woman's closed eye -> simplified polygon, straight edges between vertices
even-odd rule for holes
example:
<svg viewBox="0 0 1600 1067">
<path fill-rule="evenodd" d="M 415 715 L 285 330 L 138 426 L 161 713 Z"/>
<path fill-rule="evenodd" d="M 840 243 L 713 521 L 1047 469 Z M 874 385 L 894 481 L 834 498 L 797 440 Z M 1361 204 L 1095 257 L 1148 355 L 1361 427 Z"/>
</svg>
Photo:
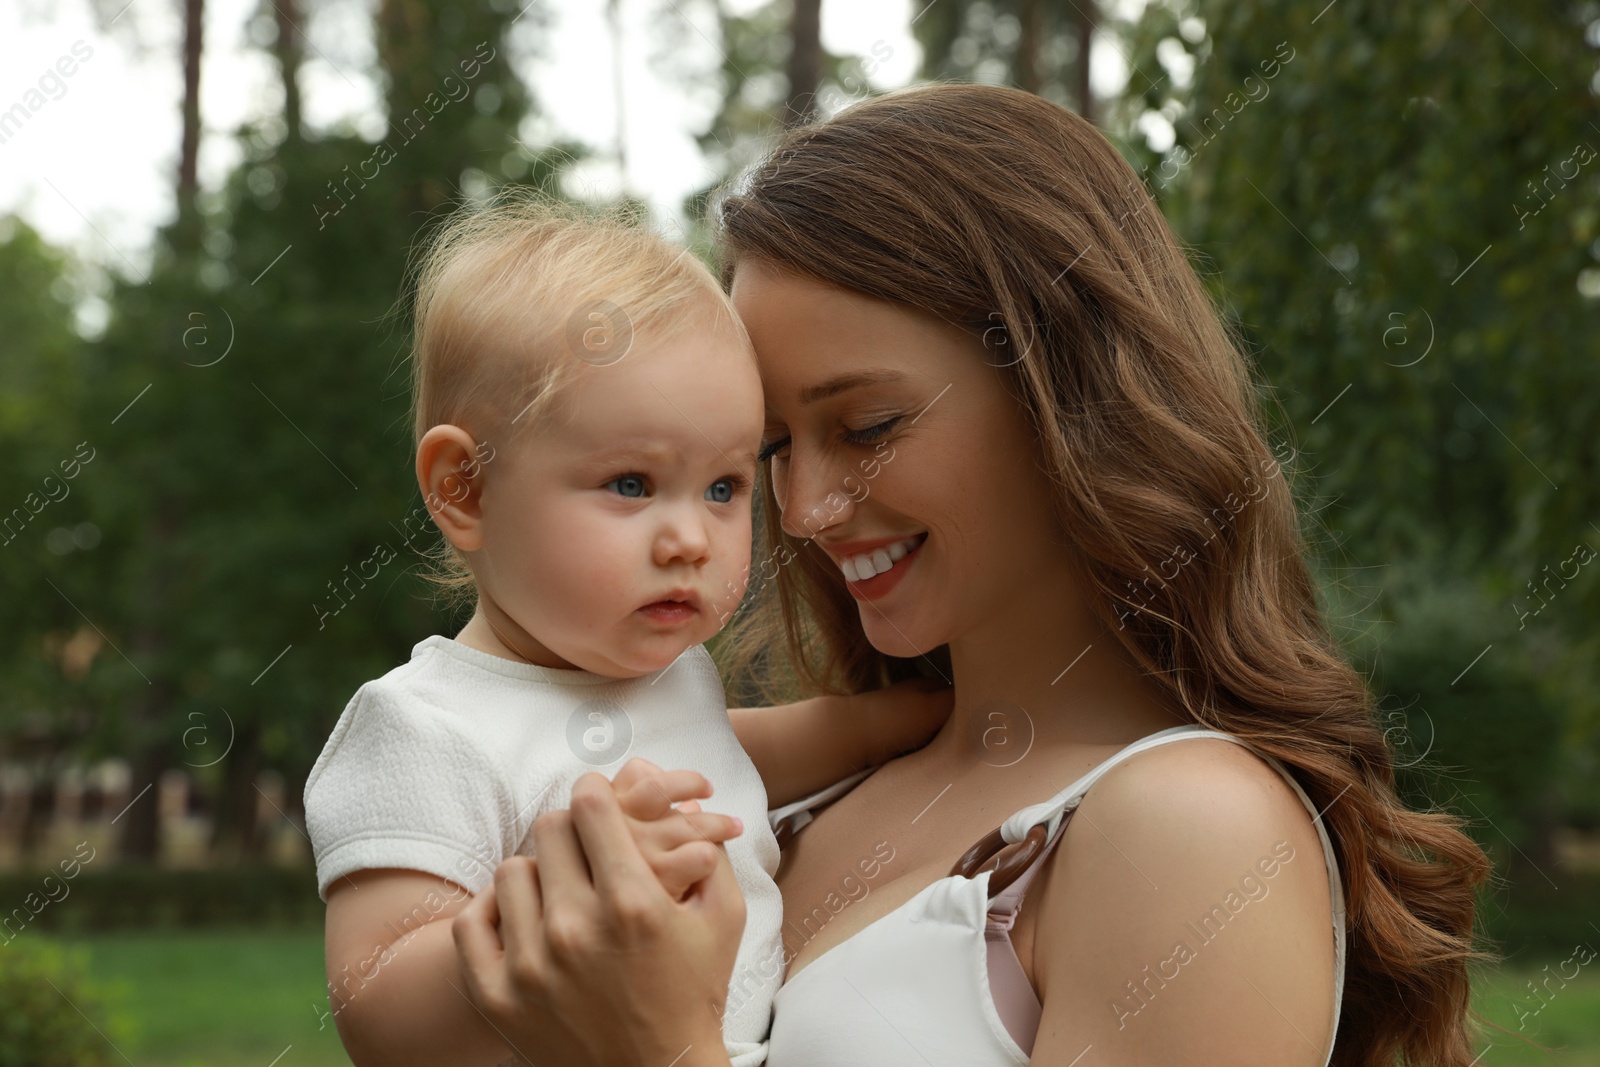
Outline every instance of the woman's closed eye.
<svg viewBox="0 0 1600 1067">
<path fill-rule="evenodd" d="M 852 444 L 873 444 L 884 436 L 901 420 L 902 416 L 894 416 L 868 427 L 858 430 L 845 430 L 841 436 Z"/>
<path fill-rule="evenodd" d="M 783 436 L 770 443 L 763 445 L 758 454 L 758 464 L 763 464 L 780 450 L 788 444 L 790 440 L 788 436 Z"/>
<path fill-rule="evenodd" d="M 846 429 L 841 432 L 841 439 L 846 443 L 858 445 L 867 445 L 875 443 L 887 434 L 903 417 L 898 415 L 861 429 Z M 763 463 L 789 445 L 790 437 L 786 435 L 763 446 L 758 454 L 758 461 Z"/>
</svg>

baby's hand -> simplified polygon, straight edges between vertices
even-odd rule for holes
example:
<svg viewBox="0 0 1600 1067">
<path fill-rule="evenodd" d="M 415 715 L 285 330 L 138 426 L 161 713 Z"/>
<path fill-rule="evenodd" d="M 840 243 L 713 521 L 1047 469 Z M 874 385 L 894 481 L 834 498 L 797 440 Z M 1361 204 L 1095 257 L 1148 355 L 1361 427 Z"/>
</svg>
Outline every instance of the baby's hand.
<svg viewBox="0 0 1600 1067">
<path fill-rule="evenodd" d="M 743 833 L 742 822 L 734 817 L 701 811 L 696 799 L 712 795 L 711 784 L 704 776 L 690 770 L 664 771 L 645 760 L 636 758 L 626 764 L 611 782 L 638 847 L 665 890 L 675 900 L 683 900 L 693 886 L 711 875 L 719 862 L 722 843 Z"/>
</svg>

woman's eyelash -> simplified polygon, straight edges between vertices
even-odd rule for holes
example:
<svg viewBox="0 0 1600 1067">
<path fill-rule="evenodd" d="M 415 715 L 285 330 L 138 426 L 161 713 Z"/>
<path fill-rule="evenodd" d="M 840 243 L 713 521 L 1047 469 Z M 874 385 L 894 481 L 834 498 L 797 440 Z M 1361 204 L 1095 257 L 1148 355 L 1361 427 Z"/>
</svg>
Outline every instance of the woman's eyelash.
<svg viewBox="0 0 1600 1067">
<path fill-rule="evenodd" d="M 871 444 L 880 439 L 901 420 L 904 416 L 895 416 L 877 424 L 858 430 L 845 430 L 841 435 L 847 442 L 855 444 Z M 758 455 L 758 463 L 764 463 L 790 442 L 790 437 L 785 436 L 763 446 Z"/>
<path fill-rule="evenodd" d="M 894 416 L 879 423 L 861 430 L 846 430 L 842 436 L 853 443 L 864 444 L 873 443 L 887 433 L 903 417 Z"/>
</svg>

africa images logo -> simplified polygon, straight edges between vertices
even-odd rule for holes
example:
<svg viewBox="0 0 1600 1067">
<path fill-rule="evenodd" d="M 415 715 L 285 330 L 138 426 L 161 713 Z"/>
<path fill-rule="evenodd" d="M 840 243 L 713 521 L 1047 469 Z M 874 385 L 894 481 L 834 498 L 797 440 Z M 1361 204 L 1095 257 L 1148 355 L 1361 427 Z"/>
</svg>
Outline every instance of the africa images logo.
<svg viewBox="0 0 1600 1067">
<path fill-rule="evenodd" d="M 621 760 L 629 751 L 632 738 L 631 721 L 621 703 L 613 699 L 604 697 L 587 701 L 576 707 L 568 717 L 566 735 L 569 748 L 578 759 L 593 767 L 608 766 Z"/>
</svg>

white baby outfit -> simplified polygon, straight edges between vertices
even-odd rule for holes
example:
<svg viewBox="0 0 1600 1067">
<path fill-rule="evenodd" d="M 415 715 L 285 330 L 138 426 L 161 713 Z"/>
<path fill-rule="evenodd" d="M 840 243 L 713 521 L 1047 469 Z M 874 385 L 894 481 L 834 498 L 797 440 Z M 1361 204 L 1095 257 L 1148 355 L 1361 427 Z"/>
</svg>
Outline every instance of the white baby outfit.
<svg viewBox="0 0 1600 1067">
<path fill-rule="evenodd" d="M 533 855 L 532 823 L 543 812 L 569 808 L 572 784 L 588 770 L 614 776 L 628 758 L 643 757 L 666 770 L 689 769 L 703 773 L 716 788 L 702 809 L 741 818 L 745 831 L 725 846 L 748 909 L 724 1021 L 724 1036 L 733 1067 L 754 1067 L 764 1061 L 772 1000 L 783 977 L 782 907 L 774 879 L 780 852 L 769 824 L 765 788 L 728 722 L 723 686 L 707 651 L 696 644 L 659 672 L 623 681 L 580 670 L 559 670 L 502 659 L 440 635 L 416 643 L 409 662 L 360 687 L 342 714 L 307 780 L 304 803 L 322 898 L 335 880 L 362 869 L 397 868 L 428 872 L 477 893 L 490 884 L 497 864 L 511 855 Z"/>
</svg>

